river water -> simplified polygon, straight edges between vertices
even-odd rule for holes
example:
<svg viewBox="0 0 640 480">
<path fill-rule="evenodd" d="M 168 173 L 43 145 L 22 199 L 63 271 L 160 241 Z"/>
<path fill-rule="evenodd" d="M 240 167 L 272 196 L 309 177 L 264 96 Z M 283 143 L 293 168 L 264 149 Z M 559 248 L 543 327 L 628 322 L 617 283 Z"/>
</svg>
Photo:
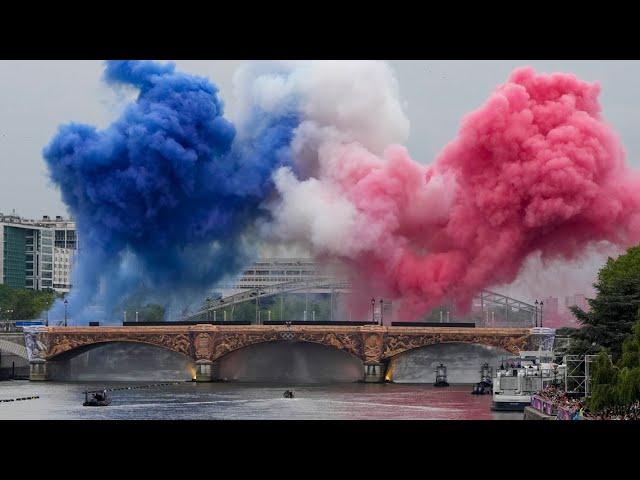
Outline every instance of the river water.
<svg viewBox="0 0 640 480">
<path fill-rule="evenodd" d="M 407 420 L 411 419 L 432 420 L 489 420 L 493 419 L 522 420 L 522 412 L 494 412 L 490 411 L 491 395 L 477 396 L 470 394 L 471 385 L 453 385 L 447 388 L 435 388 L 430 385 L 349 383 L 325 385 L 284 385 L 245 383 L 200 383 L 186 382 L 157 387 L 125 389 L 111 392 L 113 401 L 109 407 L 83 407 L 84 390 L 89 389 L 139 387 L 150 383 L 33 382 L 13 380 L 0 383 L 0 400 L 20 397 L 39 396 L 38 399 L 9 402 L 0 402 L 0 419 L 52 419 L 115 420 L 240 419 L 287 419 L 291 420 L 322 419 L 341 420 L 380 419 Z M 287 389 L 294 390 L 295 398 L 285 399 L 282 392 Z"/>
</svg>

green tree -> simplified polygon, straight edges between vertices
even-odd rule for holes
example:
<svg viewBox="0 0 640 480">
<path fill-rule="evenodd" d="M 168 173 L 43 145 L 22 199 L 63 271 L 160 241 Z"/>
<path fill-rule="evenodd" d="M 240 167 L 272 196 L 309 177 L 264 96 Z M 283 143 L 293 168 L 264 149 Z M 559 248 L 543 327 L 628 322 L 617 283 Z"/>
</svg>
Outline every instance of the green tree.
<svg viewBox="0 0 640 480">
<path fill-rule="evenodd" d="M 630 404 L 640 399 L 640 320 L 633 326 L 633 334 L 624 340 L 622 347 L 622 356 L 615 367 L 604 352 L 600 353 L 593 366 L 592 387 L 592 395 L 589 401 L 589 407 L 595 411 L 618 405 L 622 406 Z"/>
<path fill-rule="evenodd" d="M 616 383 L 618 376 L 618 372 L 616 368 L 612 363 L 609 357 L 605 352 L 601 352 L 592 366 L 591 390 L 592 394 L 588 401 L 589 408 L 594 411 L 599 411 L 607 407 L 613 406 L 617 404 Z"/>
<path fill-rule="evenodd" d="M 590 308 L 588 313 L 577 307 L 572 307 L 572 311 L 582 327 L 571 332 L 572 342 L 572 353 L 586 353 L 590 349 L 601 347 L 610 351 L 615 362 L 621 357 L 623 341 L 631 334 L 633 326 L 638 317 L 638 310 L 640 306 L 640 245 L 629 249 L 626 253 L 614 259 L 610 257 L 604 267 L 599 272 L 597 281 L 594 285 L 596 296 L 588 301 Z"/>
<path fill-rule="evenodd" d="M 62 296 L 51 290 L 35 291 L 30 289 L 22 288 L 13 288 L 6 285 L 0 285 L 0 319 L 9 320 L 24 320 L 40 318 L 44 312 L 50 308 L 56 298 Z"/>
</svg>

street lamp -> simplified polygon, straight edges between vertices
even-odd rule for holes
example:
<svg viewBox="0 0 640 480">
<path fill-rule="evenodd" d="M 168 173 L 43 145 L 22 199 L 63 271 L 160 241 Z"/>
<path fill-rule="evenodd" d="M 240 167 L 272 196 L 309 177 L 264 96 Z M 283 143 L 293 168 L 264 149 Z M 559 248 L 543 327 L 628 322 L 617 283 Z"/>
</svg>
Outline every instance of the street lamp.
<svg viewBox="0 0 640 480">
<path fill-rule="evenodd" d="M 372 313 L 372 322 L 376 321 L 375 320 L 375 299 L 373 298 L 371 299 Z"/>
<path fill-rule="evenodd" d="M 68 301 L 66 298 L 64 301 L 65 310 L 64 319 L 64 323 L 65 327 L 67 326 L 68 310 Z"/>
</svg>

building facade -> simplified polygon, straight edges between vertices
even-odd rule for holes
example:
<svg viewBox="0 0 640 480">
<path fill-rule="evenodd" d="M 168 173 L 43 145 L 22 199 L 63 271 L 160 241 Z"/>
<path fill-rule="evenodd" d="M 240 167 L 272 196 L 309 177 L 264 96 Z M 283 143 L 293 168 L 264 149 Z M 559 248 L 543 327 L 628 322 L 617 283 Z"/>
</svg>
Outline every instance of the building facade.
<svg viewBox="0 0 640 480">
<path fill-rule="evenodd" d="M 589 306 L 587 300 L 584 294 L 577 293 L 570 296 L 565 297 L 565 307 L 568 309 L 573 306 L 577 306 L 584 311 L 589 311 Z"/>
<path fill-rule="evenodd" d="M 53 220 L 46 216 L 39 220 L 24 219 L 14 214 L 4 215 L 0 213 L 0 243 L 2 250 L 0 257 L 0 283 L 16 288 L 26 288 L 36 290 L 46 290 L 50 289 L 60 292 L 68 292 L 72 286 L 71 273 L 77 249 L 75 223 L 71 220 L 66 220 L 59 216 Z"/>
<path fill-rule="evenodd" d="M 559 314 L 559 299 L 556 297 L 547 297 L 542 299 L 543 305 L 543 310 L 545 314 Z"/>
<path fill-rule="evenodd" d="M 263 258 L 258 260 L 244 270 L 236 279 L 219 284 L 215 289 L 214 294 L 218 294 L 224 297 L 256 288 L 263 288 L 287 282 L 299 281 L 300 282 L 317 280 L 323 275 L 323 271 L 317 263 L 313 259 L 307 258 Z"/>
</svg>

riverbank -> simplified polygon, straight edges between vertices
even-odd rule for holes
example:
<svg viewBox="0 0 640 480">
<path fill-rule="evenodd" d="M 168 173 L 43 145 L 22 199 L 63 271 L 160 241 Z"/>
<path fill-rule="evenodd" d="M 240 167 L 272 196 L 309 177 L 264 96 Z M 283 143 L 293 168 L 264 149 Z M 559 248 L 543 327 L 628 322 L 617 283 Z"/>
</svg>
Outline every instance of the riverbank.
<svg viewBox="0 0 640 480">
<path fill-rule="evenodd" d="M 529 406 L 524 408 L 523 419 L 526 420 L 555 420 L 558 418 L 554 415 L 549 415 L 541 411 L 534 408 L 534 407 Z"/>
</svg>

